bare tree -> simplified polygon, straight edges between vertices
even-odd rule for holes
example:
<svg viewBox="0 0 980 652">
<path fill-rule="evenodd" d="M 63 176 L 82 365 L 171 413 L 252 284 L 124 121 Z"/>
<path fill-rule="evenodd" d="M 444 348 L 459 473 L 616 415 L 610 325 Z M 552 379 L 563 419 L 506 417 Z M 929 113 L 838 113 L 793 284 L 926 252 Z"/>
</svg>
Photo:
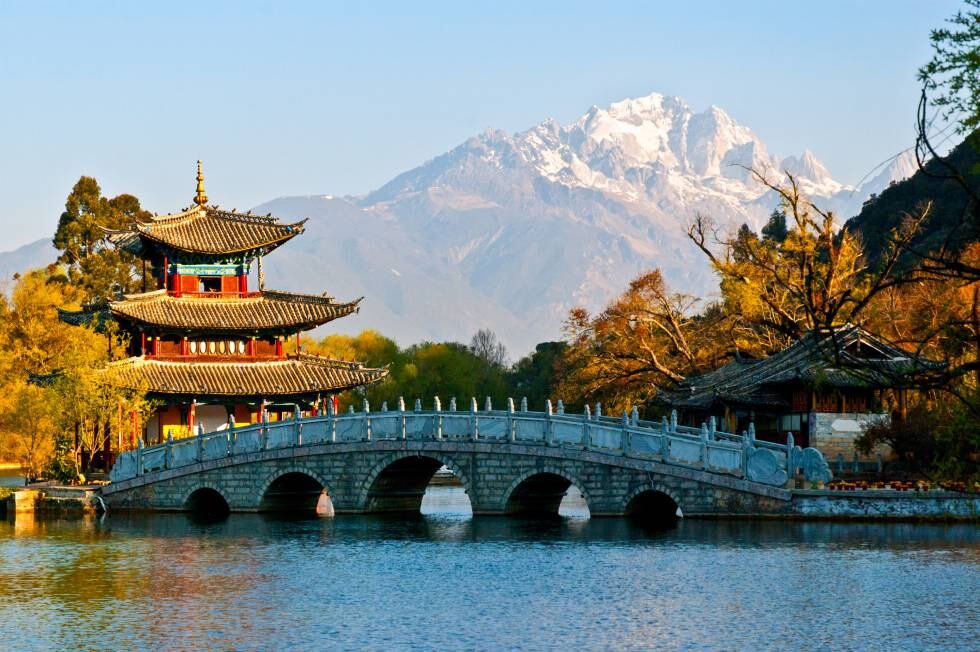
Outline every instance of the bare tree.
<svg viewBox="0 0 980 652">
<path fill-rule="evenodd" d="M 478 357 L 484 360 L 494 366 L 502 366 L 505 364 L 507 352 L 505 346 L 499 340 L 493 331 L 489 329 L 480 329 L 473 337 L 470 344 L 470 350 Z"/>
</svg>

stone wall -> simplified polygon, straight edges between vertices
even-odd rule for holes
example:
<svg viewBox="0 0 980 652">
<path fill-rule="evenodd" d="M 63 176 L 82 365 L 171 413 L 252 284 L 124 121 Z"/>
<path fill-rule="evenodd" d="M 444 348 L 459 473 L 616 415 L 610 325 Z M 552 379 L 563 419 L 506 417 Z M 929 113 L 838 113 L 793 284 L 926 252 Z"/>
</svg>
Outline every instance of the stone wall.
<svg viewBox="0 0 980 652">
<path fill-rule="evenodd" d="M 980 495 L 937 491 L 930 492 L 870 491 L 843 492 L 819 490 L 807 491 L 795 491 L 792 502 L 792 514 L 807 518 L 841 518 L 903 520 L 934 520 L 938 519 L 961 520 L 977 520 L 980 516 Z"/>
<path fill-rule="evenodd" d="M 821 451 L 828 462 L 834 469 L 838 454 L 842 454 L 847 462 L 851 462 L 855 453 L 854 442 L 862 433 L 865 425 L 888 417 L 884 414 L 864 413 L 809 413 L 809 445 Z M 875 455 L 867 456 L 861 456 L 862 461 L 874 461 Z M 881 451 L 883 455 L 887 452 Z"/>
</svg>

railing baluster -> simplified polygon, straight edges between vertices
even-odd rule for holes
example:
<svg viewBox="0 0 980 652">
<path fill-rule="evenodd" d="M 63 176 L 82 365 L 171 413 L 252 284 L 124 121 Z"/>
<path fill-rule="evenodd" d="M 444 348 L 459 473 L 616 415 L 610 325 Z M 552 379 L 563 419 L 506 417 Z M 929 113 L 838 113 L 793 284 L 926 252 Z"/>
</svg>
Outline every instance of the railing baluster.
<svg viewBox="0 0 980 652">
<path fill-rule="evenodd" d="M 141 476 L 144 472 L 143 451 L 144 446 L 143 442 L 142 437 L 137 437 L 137 456 L 136 454 L 137 466 L 136 470 L 137 472 L 137 476 Z"/>
<path fill-rule="evenodd" d="M 371 441 L 373 437 L 372 429 L 372 425 L 370 417 L 370 407 L 368 399 L 364 397 L 362 405 L 365 437 L 367 441 Z"/>
<path fill-rule="evenodd" d="M 442 427 L 442 417 L 441 410 L 442 412 L 441 402 L 439 396 L 434 396 L 434 429 L 435 439 L 439 440 L 443 440 Z"/>
<path fill-rule="evenodd" d="M 550 398 L 546 402 L 546 414 L 545 440 L 546 446 L 554 446 L 554 424 L 552 420 L 552 404 Z"/>
<path fill-rule="evenodd" d="M 621 448 L 621 454 L 625 456 L 630 454 L 630 432 L 629 428 L 630 424 L 630 419 L 628 413 L 624 408 L 622 420 L 622 436 L 620 450 Z"/>
<path fill-rule="evenodd" d="M 479 440 L 479 417 L 477 411 L 478 409 L 476 397 L 471 397 L 471 404 L 470 408 L 471 416 L 471 436 L 473 440 Z"/>
<path fill-rule="evenodd" d="M 700 432 L 701 450 L 700 454 L 701 460 L 701 467 L 706 470 L 708 466 L 708 443 L 710 435 L 710 432 L 707 424 L 702 423 L 701 434 Z"/>
<path fill-rule="evenodd" d="M 197 462 L 203 462 L 205 458 L 204 439 L 204 431 L 203 424 L 199 423 L 197 425 L 197 442 L 196 440 L 197 448 Z"/>
<path fill-rule="evenodd" d="M 403 440 L 407 439 L 406 423 L 404 398 L 400 396 L 398 400 L 399 424 L 400 429 L 399 438 Z"/>
<path fill-rule="evenodd" d="M 295 446 L 302 446 L 302 434 L 301 411 L 299 406 L 297 403 L 294 407 L 294 440 Z"/>
<path fill-rule="evenodd" d="M 586 402 L 583 412 L 583 420 L 581 442 L 581 446 L 588 451 L 591 445 L 591 423 L 592 415 L 590 407 Z"/>
</svg>

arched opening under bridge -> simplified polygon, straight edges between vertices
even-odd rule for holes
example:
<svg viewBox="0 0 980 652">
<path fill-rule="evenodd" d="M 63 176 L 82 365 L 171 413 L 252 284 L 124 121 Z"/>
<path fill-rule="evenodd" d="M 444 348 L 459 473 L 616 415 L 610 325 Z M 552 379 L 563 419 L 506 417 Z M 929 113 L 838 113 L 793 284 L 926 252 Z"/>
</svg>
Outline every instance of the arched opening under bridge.
<svg viewBox="0 0 980 652">
<path fill-rule="evenodd" d="M 412 455 L 400 458 L 384 467 L 373 480 L 367 494 L 366 511 L 378 513 L 429 514 L 442 513 L 471 514 L 472 510 L 463 481 L 442 460 L 424 455 Z"/>
<path fill-rule="evenodd" d="M 505 510 L 506 514 L 519 515 L 548 516 L 552 517 L 565 516 L 584 518 L 590 516 L 586 496 L 570 478 L 553 472 L 541 472 L 530 475 L 519 482 L 510 493 L 506 501 Z"/>
<path fill-rule="evenodd" d="M 647 526 L 662 528 L 674 527 L 682 516 L 679 506 L 673 498 L 664 492 L 652 489 L 648 489 L 637 494 L 627 503 L 625 510 L 626 516 L 635 521 Z"/>
<path fill-rule="evenodd" d="M 185 501 L 184 509 L 195 517 L 203 519 L 222 519 L 230 513 L 230 507 L 227 501 L 219 491 L 209 487 L 201 487 L 192 492 Z"/>
<path fill-rule="evenodd" d="M 259 504 L 259 511 L 293 515 L 334 516 L 334 508 L 328 492 L 321 482 L 309 475 L 300 471 L 293 471 L 281 475 L 273 480 L 266 489 Z"/>
</svg>

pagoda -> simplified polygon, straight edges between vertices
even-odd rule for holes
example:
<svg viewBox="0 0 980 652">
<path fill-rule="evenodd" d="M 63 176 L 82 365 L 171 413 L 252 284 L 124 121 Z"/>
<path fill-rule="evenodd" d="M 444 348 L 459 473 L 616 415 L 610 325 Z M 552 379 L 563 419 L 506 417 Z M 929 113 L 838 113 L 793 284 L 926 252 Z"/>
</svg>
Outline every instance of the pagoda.
<svg viewBox="0 0 980 652">
<path fill-rule="evenodd" d="M 231 424 L 255 423 L 267 415 L 273 420 L 298 410 L 315 414 L 333 393 L 379 382 L 388 370 L 301 353 L 298 334 L 357 311 L 361 299 L 340 303 L 331 297 L 265 290 L 262 258 L 304 231 L 305 220 L 287 225 L 272 217 L 222 210 L 208 203 L 199 160 L 194 205 L 178 213 L 154 217 L 121 230 L 106 231 L 107 241 L 144 260 L 144 291 L 77 312 L 62 312 L 62 319 L 75 323 L 112 318 L 130 335 L 130 358 L 111 364 L 107 371 L 115 384 L 143 390 L 162 405 L 141 429 L 148 444 L 189 435 L 199 423 L 207 432 Z M 248 274 L 257 261 L 258 290 L 248 289 Z M 155 279 L 156 290 L 146 291 L 147 278 Z M 295 354 L 287 353 L 288 343 L 295 337 Z"/>
</svg>

